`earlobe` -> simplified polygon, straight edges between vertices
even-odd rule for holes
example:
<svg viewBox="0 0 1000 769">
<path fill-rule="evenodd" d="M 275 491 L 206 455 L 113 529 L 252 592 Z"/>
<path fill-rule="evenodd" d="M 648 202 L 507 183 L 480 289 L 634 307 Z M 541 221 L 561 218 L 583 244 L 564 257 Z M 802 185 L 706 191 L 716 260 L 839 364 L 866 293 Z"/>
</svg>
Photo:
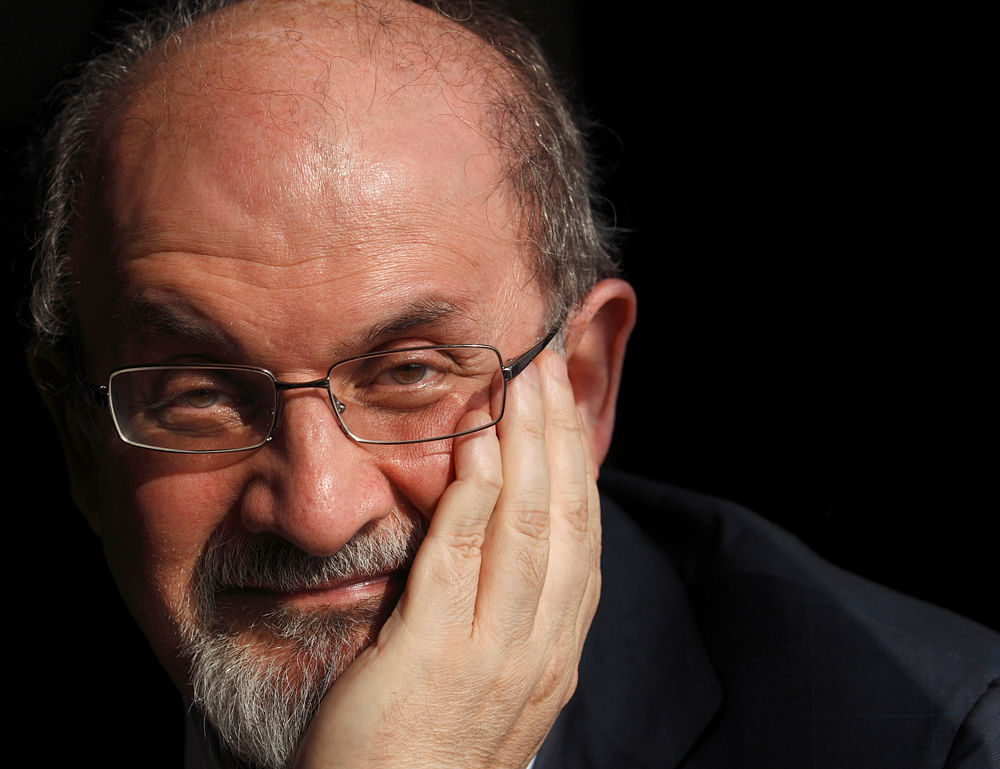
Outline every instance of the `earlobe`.
<svg viewBox="0 0 1000 769">
<path fill-rule="evenodd" d="M 598 282 L 567 322 L 566 345 L 567 366 L 578 408 L 582 413 L 591 444 L 594 460 L 599 467 L 608 452 L 614 427 L 616 404 L 627 342 L 635 322 L 637 307 L 636 293 L 627 282 L 619 279 L 608 279 Z"/>
<path fill-rule="evenodd" d="M 82 433 L 68 393 L 73 381 L 70 363 L 60 354 L 35 342 L 30 345 L 26 354 L 28 366 L 37 389 L 54 424 L 69 475 L 73 500 L 83 514 L 92 530 L 100 536 L 100 522 L 97 503 L 96 478 L 93 465 L 93 443 Z"/>
</svg>

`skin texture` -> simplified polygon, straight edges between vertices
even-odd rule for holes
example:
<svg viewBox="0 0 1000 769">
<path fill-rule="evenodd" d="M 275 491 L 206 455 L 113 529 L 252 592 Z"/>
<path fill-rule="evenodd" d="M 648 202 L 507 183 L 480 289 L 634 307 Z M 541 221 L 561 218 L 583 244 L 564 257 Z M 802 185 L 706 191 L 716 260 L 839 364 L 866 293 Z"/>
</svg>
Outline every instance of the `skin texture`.
<svg viewBox="0 0 1000 769">
<path fill-rule="evenodd" d="M 310 9 L 237 7 L 149 64 L 143 80 L 105 121 L 70 252 L 86 377 L 101 382 L 115 367 L 143 363 L 213 361 L 264 366 L 286 381 L 316 380 L 337 359 L 378 349 L 428 343 L 490 343 L 512 358 L 542 337 L 545 302 L 532 276 L 520 229 L 482 113 L 482 78 L 466 66 L 469 56 L 490 56 L 454 30 L 446 30 L 458 53 L 426 56 L 441 40 L 441 23 L 419 9 L 390 8 L 407 17 L 391 49 L 351 11 L 321 5 Z M 578 657 L 599 596 L 599 509 L 594 479 L 610 439 L 621 359 L 635 312 L 634 294 L 621 280 L 600 282 L 566 325 L 566 356 L 545 352 L 512 385 L 501 425 L 465 438 L 404 448 L 359 446 L 342 434 L 321 389 L 286 392 L 279 431 L 265 448 L 240 454 L 196 457 L 153 453 L 121 444 L 102 415 L 103 438 L 94 450 L 62 403 L 46 397 L 63 437 L 76 501 L 103 542 L 110 567 L 131 610 L 179 689 L 189 695 L 186 663 L 176 654 L 180 625 L 186 618 L 193 569 L 210 536 L 224 526 L 282 538 L 314 556 L 333 553 L 362 528 L 376 528 L 398 515 L 432 520 L 397 608 L 372 644 L 331 688 L 301 747 L 299 766 L 525 766 L 575 687 Z M 377 584 L 281 598 L 294 606 L 344 606 L 388 589 Z M 238 620 L 268 607 L 249 594 L 231 610 Z"/>
</svg>

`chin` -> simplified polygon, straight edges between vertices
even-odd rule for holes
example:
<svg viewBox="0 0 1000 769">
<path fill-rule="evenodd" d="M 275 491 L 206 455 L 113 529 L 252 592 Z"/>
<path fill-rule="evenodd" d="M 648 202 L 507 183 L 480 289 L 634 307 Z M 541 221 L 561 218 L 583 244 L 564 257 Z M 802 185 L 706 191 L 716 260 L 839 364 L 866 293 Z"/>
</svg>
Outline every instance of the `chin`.
<svg viewBox="0 0 1000 769">
<path fill-rule="evenodd" d="M 384 600 L 368 600 L 345 611 L 316 608 L 307 611 L 285 607 L 267 613 L 249 626 L 227 630 L 188 626 L 183 633 L 182 653 L 189 666 L 189 686 L 194 707 L 206 718 L 223 750 L 261 769 L 282 769 L 290 763 L 300 740 L 327 689 L 374 639 L 391 610 Z"/>
</svg>

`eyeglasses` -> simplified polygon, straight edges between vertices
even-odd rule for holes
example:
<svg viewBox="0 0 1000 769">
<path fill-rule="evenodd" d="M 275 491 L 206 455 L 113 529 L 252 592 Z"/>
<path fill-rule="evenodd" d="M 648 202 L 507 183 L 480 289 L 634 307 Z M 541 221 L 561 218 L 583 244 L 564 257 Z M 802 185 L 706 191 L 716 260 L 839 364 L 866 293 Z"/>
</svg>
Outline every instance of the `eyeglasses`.
<svg viewBox="0 0 1000 769">
<path fill-rule="evenodd" d="M 280 381 L 267 369 L 238 365 L 147 365 L 113 370 L 105 387 L 82 382 L 110 410 L 117 433 L 126 444 L 157 451 L 198 454 L 237 452 L 259 448 L 272 439 L 279 420 L 281 391 L 306 388 L 326 388 L 336 418 L 347 436 L 361 444 L 411 444 L 452 438 L 485 429 L 499 422 L 504 412 L 507 384 L 530 364 L 557 334 L 558 327 L 519 357 L 504 362 L 496 347 L 475 344 L 423 346 L 364 354 L 332 364 L 324 379 L 298 383 Z M 465 415 L 479 408 L 492 413 L 491 422 L 461 431 L 458 426 Z"/>
</svg>

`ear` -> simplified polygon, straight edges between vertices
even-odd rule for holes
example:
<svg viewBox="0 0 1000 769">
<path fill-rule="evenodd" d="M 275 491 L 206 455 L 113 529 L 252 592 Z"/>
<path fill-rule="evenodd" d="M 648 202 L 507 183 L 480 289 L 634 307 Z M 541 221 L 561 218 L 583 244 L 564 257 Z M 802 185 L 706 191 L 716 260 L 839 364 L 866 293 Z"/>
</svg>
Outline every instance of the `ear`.
<svg viewBox="0 0 1000 769">
<path fill-rule="evenodd" d="M 578 408 L 584 421 L 584 429 L 589 435 L 593 457 L 598 468 L 608 452 L 614 426 L 616 404 L 627 342 L 635 322 L 637 305 L 635 292 L 629 284 L 619 279 L 605 279 L 597 284 L 585 298 L 567 323 L 565 345 L 568 371 Z"/>
<path fill-rule="evenodd" d="M 30 345 L 27 351 L 28 366 L 36 386 L 54 423 L 69 474 L 73 501 L 84 515 L 90 527 L 96 534 L 100 535 L 100 522 L 98 513 L 96 473 L 93 461 L 94 451 L 93 443 L 84 433 L 80 426 L 80 415 L 76 413 L 69 391 L 73 384 L 72 364 L 60 353 L 35 342 Z"/>
</svg>

